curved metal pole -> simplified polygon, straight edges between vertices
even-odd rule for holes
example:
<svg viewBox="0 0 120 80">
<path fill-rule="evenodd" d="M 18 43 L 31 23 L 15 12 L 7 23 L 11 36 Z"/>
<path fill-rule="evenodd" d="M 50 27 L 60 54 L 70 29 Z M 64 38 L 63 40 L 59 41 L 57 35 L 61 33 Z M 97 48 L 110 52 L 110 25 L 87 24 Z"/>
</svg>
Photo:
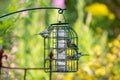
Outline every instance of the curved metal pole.
<svg viewBox="0 0 120 80">
<path fill-rule="evenodd" d="M 37 8 L 29 8 L 21 10 L 20 10 L 6 14 L 5 14 L 1 16 L 0 17 L 1 18 L 3 18 L 10 15 L 22 12 L 27 11 L 35 10 L 44 9 L 59 9 L 58 13 L 60 14 L 64 12 L 62 11 L 67 9 L 63 8 L 65 9 L 54 7 L 41 7 Z"/>
</svg>

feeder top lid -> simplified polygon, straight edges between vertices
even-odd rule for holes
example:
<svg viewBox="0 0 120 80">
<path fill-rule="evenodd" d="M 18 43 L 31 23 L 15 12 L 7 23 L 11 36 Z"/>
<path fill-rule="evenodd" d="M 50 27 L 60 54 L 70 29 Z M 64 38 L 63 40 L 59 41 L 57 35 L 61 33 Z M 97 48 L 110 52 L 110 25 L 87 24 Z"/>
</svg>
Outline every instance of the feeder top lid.
<svg viewBox="0 0 120 80">
<path fill-rule="evenodd" d="M 53 23 L 55 24 L 50 24 L 53 25 L 68 25 L 70 23 Z"/>
</svg>

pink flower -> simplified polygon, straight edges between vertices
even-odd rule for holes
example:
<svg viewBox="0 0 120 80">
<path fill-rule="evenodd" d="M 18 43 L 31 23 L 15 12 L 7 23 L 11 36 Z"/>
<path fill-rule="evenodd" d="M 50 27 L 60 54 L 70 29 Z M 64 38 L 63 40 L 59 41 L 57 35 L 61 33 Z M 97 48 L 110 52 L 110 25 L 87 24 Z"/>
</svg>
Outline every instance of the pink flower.
<svg viewBox="0 0 120 80">
<path fill-rule="evenodd" d="M 65 8 L 65 0 L 53 0 L 53 5 L 54 7 Z"/>
<path fill-rule="evenodd" d="M 25 0 L 20 0 L 20 3 L 25 3 Z"/>
<path fill-rule="evenodd" d="M 11 52 L 14 53 L 18 51 L 17 47 L 15 46 L 13 46 Z"/>
</svg>

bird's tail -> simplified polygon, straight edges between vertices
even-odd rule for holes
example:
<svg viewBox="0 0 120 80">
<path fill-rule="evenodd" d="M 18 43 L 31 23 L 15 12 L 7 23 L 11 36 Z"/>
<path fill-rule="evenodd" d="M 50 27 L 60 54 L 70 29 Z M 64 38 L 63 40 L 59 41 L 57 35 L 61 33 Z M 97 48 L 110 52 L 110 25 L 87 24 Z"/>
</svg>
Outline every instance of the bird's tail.
<svg viewBox="0 0 120 80">
<path fill-rule="evenodd" d="M 76 54 L 78 54 L 78 50 L 75 50 Z"/>
<path fill-rule="evenodd" d="M 89 54 L 81 54 L 81 56 L 89 56 Z"/>
</svg>

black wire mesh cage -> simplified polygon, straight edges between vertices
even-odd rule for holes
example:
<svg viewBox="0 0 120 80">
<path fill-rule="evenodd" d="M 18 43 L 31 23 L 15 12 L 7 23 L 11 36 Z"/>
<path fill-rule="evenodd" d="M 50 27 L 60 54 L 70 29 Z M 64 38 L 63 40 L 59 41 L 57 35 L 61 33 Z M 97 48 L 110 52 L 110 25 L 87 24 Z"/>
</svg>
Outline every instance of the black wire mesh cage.
<svg viewBox="0 0 120 80">
<path fill-rule="evenodd" d="M 69 24 L 70 23 L 64 23 L 58 22 L 60 23 L 52 24 L 50 25 L 47 30 L 49 31 L 49 35 L 46 35 L 46 37 L 44 37 L 44 68 L 46 72 L 76 72 L 78 69 L 78 59 L 73 56 L 79 53 L 77 53 L 78 39 L 78 37 L 76 33 L 73 29 Z M 75 50 L 71 44 L 72 43 L 74 43 L 75 46 L 77 49 L 76 48 Z"/>
</svg>

